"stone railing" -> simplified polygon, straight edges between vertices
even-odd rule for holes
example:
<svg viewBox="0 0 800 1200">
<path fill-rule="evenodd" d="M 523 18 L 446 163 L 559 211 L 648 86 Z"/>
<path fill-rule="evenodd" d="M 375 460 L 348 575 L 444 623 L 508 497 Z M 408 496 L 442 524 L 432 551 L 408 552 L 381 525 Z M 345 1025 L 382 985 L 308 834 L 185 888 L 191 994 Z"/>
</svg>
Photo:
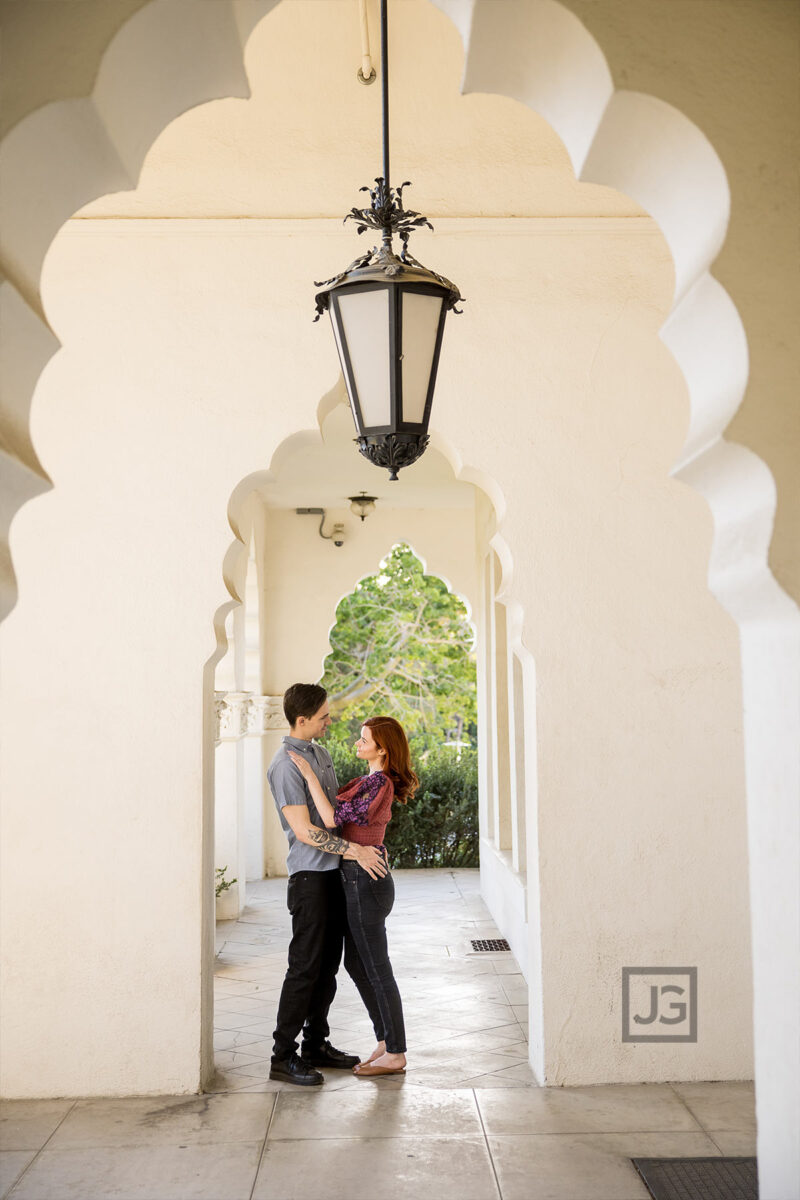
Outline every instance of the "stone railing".
<svg viewBox="0 0 800 1200">
<path fill-rule="evenodd" d="M 283 711 L 282 696 L 259 695 L 249 692 L 233 692 L 214 692 L 215 720 L 215 742 L 238 740 L 246 736 L 262 736 L 271 732 L 288 732 L 288 726 Z"/>
</svg>

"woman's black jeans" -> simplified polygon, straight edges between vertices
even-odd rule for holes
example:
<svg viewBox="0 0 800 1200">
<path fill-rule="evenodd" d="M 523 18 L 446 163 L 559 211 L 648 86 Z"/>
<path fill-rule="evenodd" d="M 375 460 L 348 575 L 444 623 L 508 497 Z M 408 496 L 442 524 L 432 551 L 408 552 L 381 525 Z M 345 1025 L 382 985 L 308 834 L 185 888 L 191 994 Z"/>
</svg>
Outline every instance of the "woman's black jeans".
<svg viewBox="0 0 800 1200">
<path fill-rule="evenodd" d="M 390 873 L 380 879 L 373 879 L 354 861 L 343 861 L 340 868 L 345 895 L 349 936 L 345 937 L 345 967 L 357 986 L 373 1024 L 377 1040 L 384 1041 L 388 1053 L 405 1053 L 406 1047 L 402 1003 L 389 958 L 385 924 L 394 902 L 394 884 Z"/>
</svg>

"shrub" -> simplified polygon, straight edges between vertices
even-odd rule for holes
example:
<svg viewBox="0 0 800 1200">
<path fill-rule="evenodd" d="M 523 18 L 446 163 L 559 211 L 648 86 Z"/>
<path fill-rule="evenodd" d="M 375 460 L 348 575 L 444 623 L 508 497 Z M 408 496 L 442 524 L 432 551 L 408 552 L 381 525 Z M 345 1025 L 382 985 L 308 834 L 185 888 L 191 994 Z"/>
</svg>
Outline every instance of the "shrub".
<svg viewBox="0 0 800 1200">
<path fill-rule="evenodd" d="M 463 749 L 458 760 L 453 750 L 441 748 L 429 751 L 414 763 L 420 781 L 419 791 L 406 805 L 394 804 L 385 842 L 393 868 L 432 867 L 476 867 L 479 861 L 477 750 Z M 333 742 L 329 746 L 339 781 L 343 784 L 364 771 L 364 764 L 357 759 L 351 746 Z"/>
</svg>

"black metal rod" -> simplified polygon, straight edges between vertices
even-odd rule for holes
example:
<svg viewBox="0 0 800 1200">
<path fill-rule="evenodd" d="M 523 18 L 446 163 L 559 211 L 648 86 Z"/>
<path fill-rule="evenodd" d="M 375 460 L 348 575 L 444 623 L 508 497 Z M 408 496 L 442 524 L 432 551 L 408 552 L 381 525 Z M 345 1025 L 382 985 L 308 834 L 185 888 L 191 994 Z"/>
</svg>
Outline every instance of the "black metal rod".
<svg viewBox="0 0 800 1200">
<path fill-rule="evenodd" d="M 382 102 L 383 169 L 383 175 L 387 198 L 390 192 L 389 122 L 388 60 L 388 0 L 380 0 L 381 32 Z M 389 230 L 384 230 L 384 241 L 391 241 Z"/>
</svg>

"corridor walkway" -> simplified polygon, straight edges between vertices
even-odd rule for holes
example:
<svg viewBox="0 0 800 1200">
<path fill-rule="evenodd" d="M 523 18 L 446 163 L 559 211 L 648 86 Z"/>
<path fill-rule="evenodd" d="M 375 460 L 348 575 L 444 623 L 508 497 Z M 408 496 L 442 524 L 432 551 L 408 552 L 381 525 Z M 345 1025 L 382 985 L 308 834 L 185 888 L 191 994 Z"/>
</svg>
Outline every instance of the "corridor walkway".
<svg viewBox="0 0 800 1200">
<path fill-rule="evenodd" d="M 327 1072 L 323 1088 L 304 1090 L 267 1079 L 276 1002 L 284 970 L 288 927 L 283 879 L 248 886 L 248 906 L 239 921 L 220 923 L 216 979 L 216 1075 L 210 1095 L 96 1100 L 16 1101 L 3 1104 L 0 1196 L 23 1200 L 353 1200 L 420 1200 L 647 1200 L 648 1194 L 628 1159 L 632 1156 L 755 1154 L 752 1085 L 745 1083 L 703 1083 L 538 1089 L 527 1064 L 525 984 L 510 954 L 472 954 L 471 938 L 498 937 L 479 896 L 477 871 L 396 872 L 398 900 L 390 924 L 390 945 L 405 1004 L 409 1037 L 409 1068 L 405 1079 L 357 1080 L 347 1072 Z M 362 1053 L 371 1048 L 370 1030 L 351 982 L 342 972 L 331 1039 L 342 1049 Z"/>
</svg>

